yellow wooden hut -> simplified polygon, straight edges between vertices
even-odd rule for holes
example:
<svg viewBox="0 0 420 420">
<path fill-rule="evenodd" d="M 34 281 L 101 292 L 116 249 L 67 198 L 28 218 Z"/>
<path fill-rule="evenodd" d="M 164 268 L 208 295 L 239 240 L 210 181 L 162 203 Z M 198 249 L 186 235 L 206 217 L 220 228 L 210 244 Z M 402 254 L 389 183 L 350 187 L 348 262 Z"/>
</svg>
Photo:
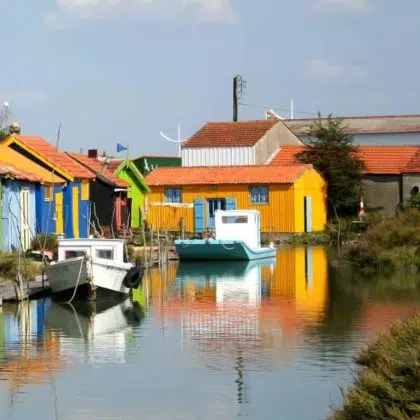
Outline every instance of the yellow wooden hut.
<svg viewBox="0 0 420 420">
<path fill-rule="evenodd" d="M 179 230 L 182 224 L 186 232 L 201 233 L 205 228 L 214 228 L 214 214 L 217 209 L 227 210 L 232 209 L 255 209 L 260 211 L 261 219 L 261 231 L 269 233 L 298 233 L 324 230 L 326 223 L 326 195 L 325 182 L 321 175 L 310 165 L 273 166 L 269 165 L 254 165 L 248 166 L 214 167 L 175 167 L 157 168 L 145 178 L 152 191 L 146 198 L 146 219 L 153 229 L 168 230 Z"/>
</svg>

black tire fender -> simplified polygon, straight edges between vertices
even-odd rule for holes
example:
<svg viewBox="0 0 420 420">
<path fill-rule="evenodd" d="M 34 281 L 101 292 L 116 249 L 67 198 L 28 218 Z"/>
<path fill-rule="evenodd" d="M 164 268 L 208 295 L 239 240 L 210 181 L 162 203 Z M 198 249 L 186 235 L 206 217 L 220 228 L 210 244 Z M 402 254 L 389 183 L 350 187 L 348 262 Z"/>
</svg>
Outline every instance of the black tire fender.
<svg viewBox="0 0 420 420">
<path fill-rule="evenodd" d="M 123 282 L 124 286 L 130 289 L 136 289 L 140 284 L 142 280 L 144 269 L 140 266 L 136 265 L 129 270 L 123 280 Z"/>
</svg>

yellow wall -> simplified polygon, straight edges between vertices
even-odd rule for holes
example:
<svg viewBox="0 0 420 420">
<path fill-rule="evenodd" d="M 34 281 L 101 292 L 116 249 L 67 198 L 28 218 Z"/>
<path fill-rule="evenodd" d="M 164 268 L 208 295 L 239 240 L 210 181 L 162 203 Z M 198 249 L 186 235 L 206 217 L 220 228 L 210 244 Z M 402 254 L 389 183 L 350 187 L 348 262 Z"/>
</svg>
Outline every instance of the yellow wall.
<svg viewBox="0 0 420 420">
<path fill-rule="evenodd" d="M 326 197 L 326 185 L 324 179 L 313 169 L 309 169 L 304 175 L 297 180 L 293 187 L 294 193 L 294 201 L 296 218 L 295 219 L 295 232 L 304 232 L 304 196 L 310 196 L 312 200 L 312 231 L 324 231 L 327 220 Z"/>
<path fill-rule="evenodd" d="M 182 189 L 182 199 L 183 203 L 193 203 L 195 199 L 200 198 L 208 199 L 213 198 L 236 198 L 237 209 L 256 209 L 260 211 L 261 217 L 261 230 L 264 232 L 292 232 L 294 225 L 293 202 L 293 191 L 290 185 L 274 185 L 269 187 L 269 204 L 250 204 L 249 186 L 245 185 L 221 185 L 216 187 L 210 186 L 184 186 Z M 194 231 L 194 209 L 152 206 L 152 202 L 164 202 L 164 187 L 153 188 L 148 198 L 148 211 L 147 220 L 155 228 L 179 230 L 179 221 L 181 217 L 185 217 L 185 228 L 188 233 Z"/>
<path fill-rule="evenodd" d="M 304 214 L 304 195 L 312 197 L 313 230 L 324 230 L 326 218 L 326 208 L 323 200 L 324 194 L 323 188 L 324 182 L 320 175 L 310 168 L 294 185 L 286 184 L 274 184 L 269 186 L 269 204 L 251 204 L 248 185 L 188 186 L 182 186 L 182 203 L 193 203 L 195 199 L 202 198 L 206 199 L 215 198 L 236 198 L 237 209 L 255 209 L 260 211 L 261 217 L 261 231 L 266 232 L 285 233 L 303 232 Z M 153 229 L 170 230 L 179 230 L 180 219 L 184 218 L 186 232 L 194 232 L 194 208 L 182 208 L 153 206 L 153 203 L 163 203 L 165 199 L 164 195 L 165 187 L 158 187 L 152 187 L 152 191 L 147 197 L 147 211 L 146 220 L 152 225 Z"/>
</svg>

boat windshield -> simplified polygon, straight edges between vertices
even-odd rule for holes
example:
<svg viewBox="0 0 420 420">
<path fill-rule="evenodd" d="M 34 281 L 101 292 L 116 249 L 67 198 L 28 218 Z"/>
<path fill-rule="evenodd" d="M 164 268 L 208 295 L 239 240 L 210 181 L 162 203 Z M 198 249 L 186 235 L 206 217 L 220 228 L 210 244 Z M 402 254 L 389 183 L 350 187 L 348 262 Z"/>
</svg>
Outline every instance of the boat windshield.
<svg viewBox="0 0 420 420">
<path fill-rule="evenodd" d="M 64 254 L 64 259 L 68 259 L 75 258 L 79 257 L 86 256 L 86 251 L 82 250 L 66 250 Z"/>
</svg>

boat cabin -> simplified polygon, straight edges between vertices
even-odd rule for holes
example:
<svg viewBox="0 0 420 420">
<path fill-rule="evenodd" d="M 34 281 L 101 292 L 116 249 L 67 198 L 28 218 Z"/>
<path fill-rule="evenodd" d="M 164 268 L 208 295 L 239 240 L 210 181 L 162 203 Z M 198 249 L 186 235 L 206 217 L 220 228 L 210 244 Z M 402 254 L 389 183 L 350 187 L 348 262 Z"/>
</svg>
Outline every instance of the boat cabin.
<svg viewBox="0 0 420 420">
<path fill-rule="evenodd" d="M 116 239 L 62 239 L 58 241 L 58 261 L 66 260 L 71 258 L 75 258 L 83 256 L 89 256 L 95 258 L 106 259 L 120 262 L 124 262 L 124 240 Z"/>
<path fill-rule="evenodd" d="M 245 243 L 251 248 L 255 249 L 260 248 L 261 244 L 260 237 L 260 213 L 256 210 L 215 210 L 215 239 L 218 240 L 243 241 Z"/>
</svg>

